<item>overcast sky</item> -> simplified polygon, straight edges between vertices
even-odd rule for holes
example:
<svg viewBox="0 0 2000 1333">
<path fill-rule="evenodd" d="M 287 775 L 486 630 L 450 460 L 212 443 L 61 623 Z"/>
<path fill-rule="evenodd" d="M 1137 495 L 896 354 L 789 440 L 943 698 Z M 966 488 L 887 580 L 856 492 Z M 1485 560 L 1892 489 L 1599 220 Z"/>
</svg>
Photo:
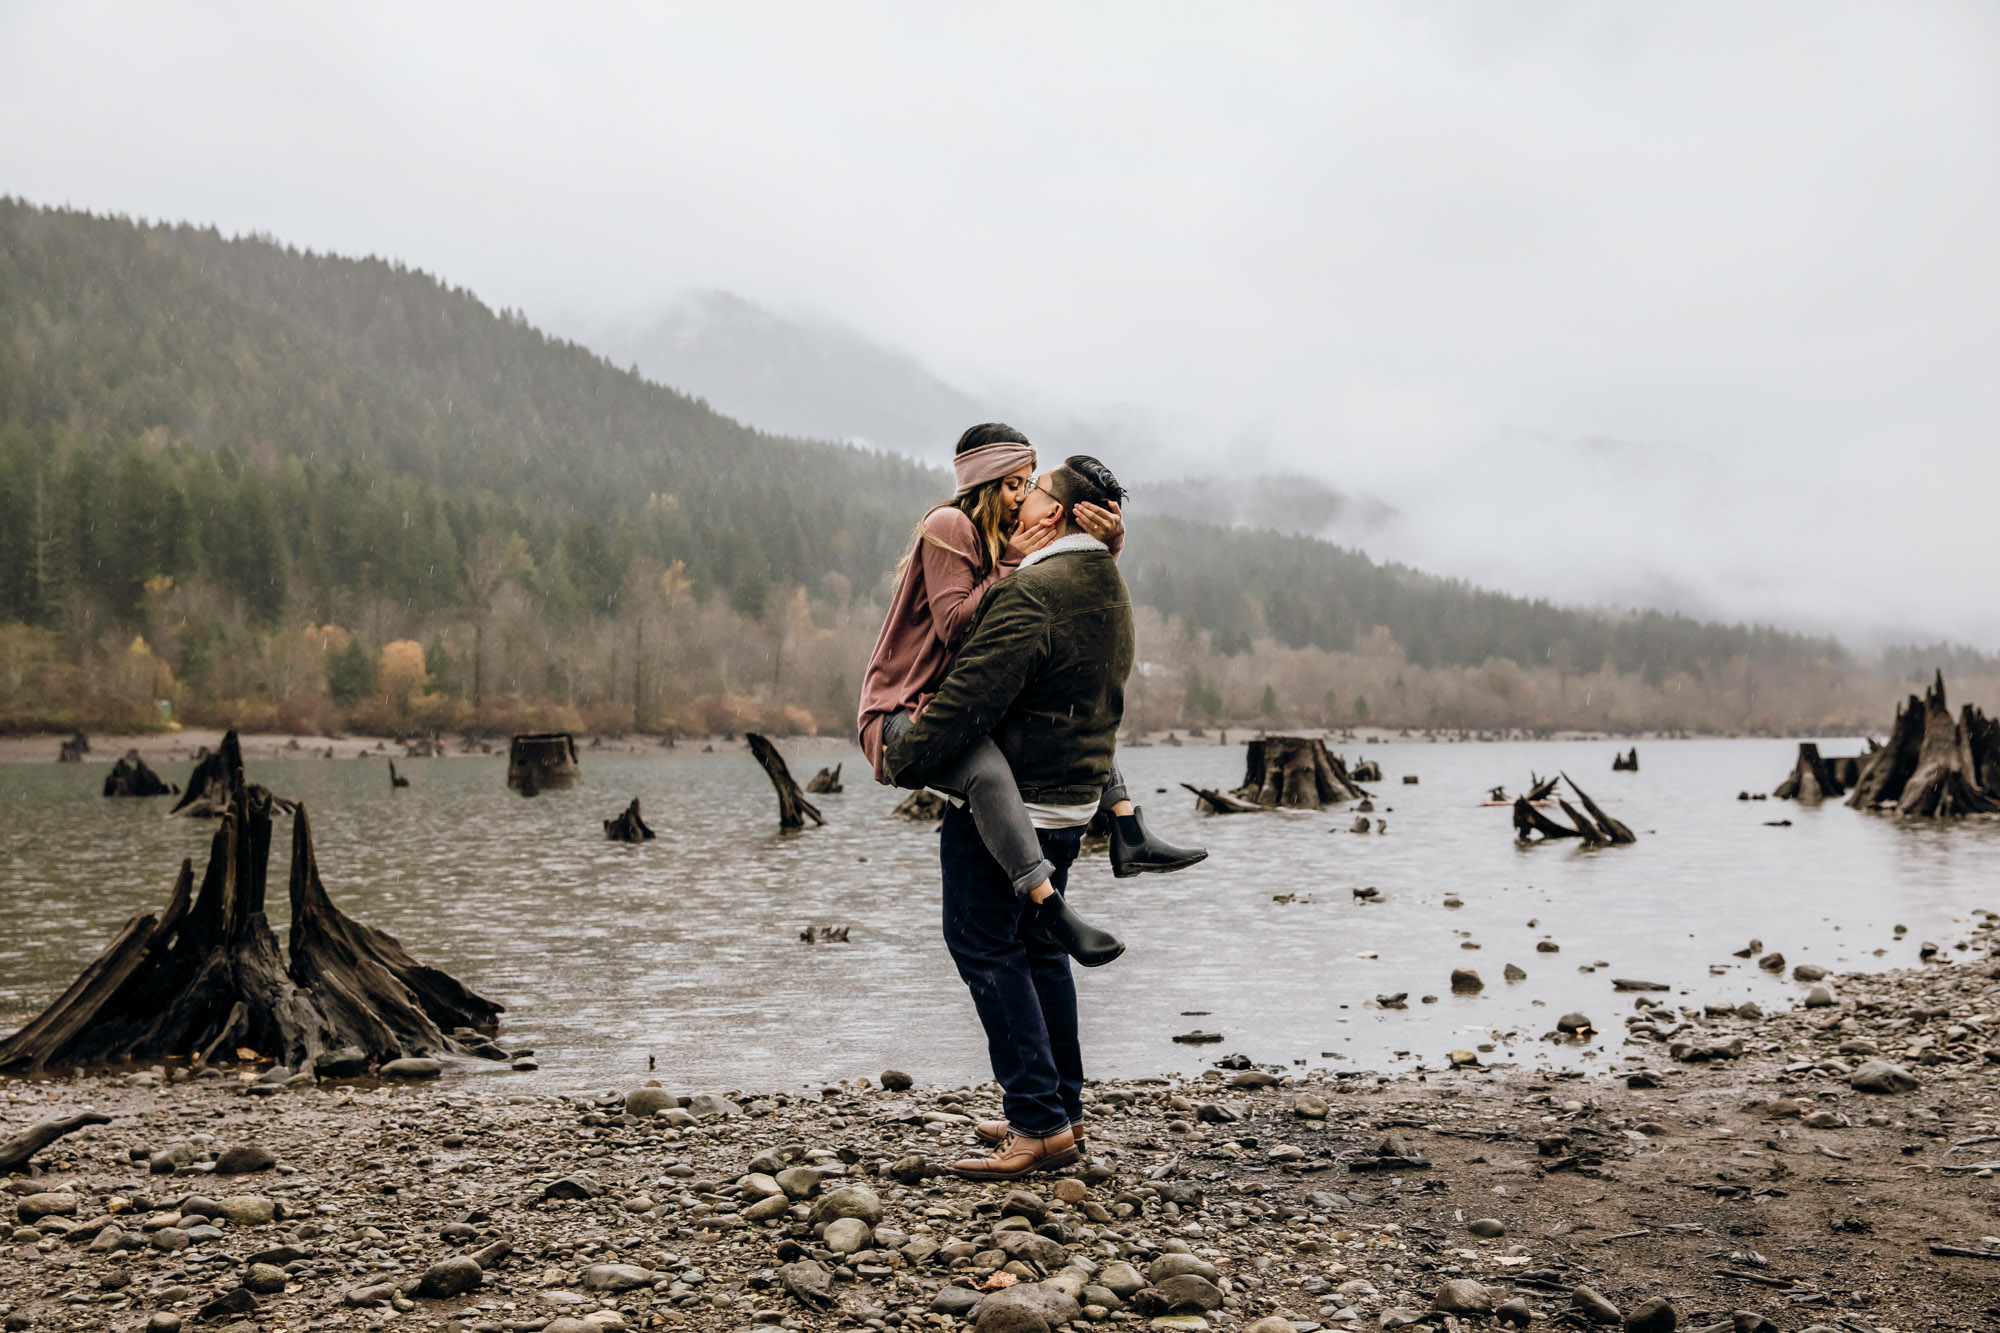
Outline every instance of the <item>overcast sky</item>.
<svg viewBox="0 0 2000 1333">
<path fill-rule="evenodd" d="M 1157 413 L 1166 448 L 1208 447 L 1198 467 L 1300 469 L 1398 508 L 1370 549 L 1507 588 L 1577 600 L 1639 600 L 1868 634 L 1949 634 L 2000 650 L 1991 538 L 2000 456 L 2000 7 L 1943 3 L 1100 5 L 328 6 L 0 3 L 0 189 L 32 200 L 263 231 L 312 248 L 391 255 L 542 319 L 628 319 L 690 287 L 724 287 L 774 309 L 838 320 L 917 356 L 955 384 Z"/>
</svg>

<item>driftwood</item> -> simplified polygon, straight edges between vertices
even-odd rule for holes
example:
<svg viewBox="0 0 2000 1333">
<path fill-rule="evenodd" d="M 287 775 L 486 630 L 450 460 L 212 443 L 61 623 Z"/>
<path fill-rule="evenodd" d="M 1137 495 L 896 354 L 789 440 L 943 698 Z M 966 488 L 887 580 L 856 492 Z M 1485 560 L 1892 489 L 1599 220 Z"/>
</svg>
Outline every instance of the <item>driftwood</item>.
<svg viewBox="0 0 2000 1333">
<path fill-rule="evenodd" d="M 768 776 L 778 797 L 781 829 L 803 829 L 807 817 L 817 825 L 824 825 L 825 821 L 817 808 L 807 800 L 790 774 L 787 765 L 774 746 L 763 735 L 745 732 L 745 739 L 753 754 Z"/>
<path fill-rule="evenodd" d="M 1614 754 L 1612 771 L 1638 771 L 1639 764 L 1635 745 L 1627 755 Z"/>
<path fill-rule="evenodd" d="M 79 731 L 71 738 L 62 742 L 59 750 L 58 763 L 80 763 L 85 755 L 91 752 L 90 743 L 86 734 Z"/>
<path fill-rule="evenodd" d="M 518 734 L 511 738 L 507 776 L 507 786 L 527 798 L 537 795 L 542 791 L 572 786 L 581 779 L 573 737 L 567 733 Z"/>
<path fill-rule="evenodd" d="M 1296 736 L 1266 736 L 1247 742 L 1245 778 L 1234 794 L 1239 800 L 1264 808 L 1317 809 L 1356 800 L 1365 795 L 1338 757 L 1329 753 L 1323 740 Z"/>
<path fill-rule="evenodd" d="M 1587 845 L 1594 846 L 1607 845 L 1610 841 L 1609 835 L 1592 823 L 1588 817 L 1564 800 L 1557 798 L 1557 804 Z"/>
<path fill-rule="evenodd" d="M 323 1051 L 355 1045 L 377 1060 L 460 1048 L 439 1030 L 443 1024 L 493 1031 L 501 1007 L 476 995 L 445 974 L 416 963 L 392 938 L 350 920 L 333 907 L 320 884 L 303 807 L 296 810 L 291 873 L 291 967 L 283 966 L 264 908 L 273 813 L 280 807 L 266 791 L 245 784 L 233 732 L 218 753 L 238 758 L 227 776 L 230 795 L 197 893 L 190 861 L 184 861 L 166 909 L 135 917 L 47 1010 L 0 1044 L 0 1070 L 107 1064 L 133 1059 L 269 1058 L 304 1069 Z"/>
<path fill-rule="evenodd" d="M 1535 808 L 1526 797 L 1517 797 L 1513 806 L 1513 823 L 1519 840 L 1523 842 L 1533 841 L 1536 834 L 1543 841 L 1568 838 L 1580 838 L 1585 836 L 1576 829 L 1559 824 Z"/>
<path fill-rule="evenodd" d="M 1531 769 L 1529 789 L 1524 799 L 1532 803 L 1544 801 L 1552 795 L 1560 779 L 1556 777 L 1544 779 L 1533 774 Z"/>
<path fill-rule="evenodd" d="M 630 843 L 638 843 L 656 838 L 655 832 L 646 825 L 641 816 L 639 799 L 635 797 L 625 811 L 616 818 L 603 821 L 606 836 L 609 840 Z"/>
<path fill-rule="evenodd" d="M 916 822 L 936 822 L 942 819 L 946 806 L 945 800 L 928 790 L 915 790 L 908 793 L 893 810 L 891 814 Z"/>
<path fill-rule="evenodd" d="M 42 1121 L 11 1137 L 0 1141 L 0 1173 L 26 1172 L 34 1156 L 64 1136 L 86 1126 L 111 1123 L 111 1117 L 100 1113 L 86 1112 L 68 1117 Z"/>
<path fill-rule="evenodd" d="M 1955 722 L 1950 712 L 1940 671 L 1921 699 L 1912 694 L 1899 709 L 1887 744 L 1865 756 L 1848 805 L 1858 808 L 1892 808 L 1904 815 L 1945 818 L 2000 811 L 2000 725 L 1969 703 Z"/>
<path fill-rule="evenodd" d="M 178 794 L 180 789 L 165 782 L 146 763 L 135 748 L 116 762 L 104 782 L 102 794 L 106 797 L 147 797 Z"/>
<path fill-rule="evenodd" d="M 1210 789 L 1199 788 L 1184 782 L 1182 786 L 1196 795 L 1198 812 L 1212 814 L 1259 813 L 1264 807 L 1229 794 Z"/>
<path fill-rule="evenodd" d="M 1822 757 L 1815 742 L 1800 742 L 1793 771 L 1771 794 L 1780 799 L 1793 799 L 1807 803 L 1814 803 L 1842 795 L 1848 789 L 1835 761 Z"/>
<path fill-rule="evenodd" d="M 1604 841 L 1614 845 L 1636 844 L 1637 838 L 1627 826 L 1607 814 L 1564 772 L 1562 778 L 1568 782 L 1592 820 L 1604 836 Z"/>
<path fill-rule="evenodd" d="M 844 790 L 841 780 L 841 770 L 844 764 L 838 764 L 831 769 L 821 768 L 807 785 L 806 790 L 814 794 L 841 794 Z"/>
</svg>

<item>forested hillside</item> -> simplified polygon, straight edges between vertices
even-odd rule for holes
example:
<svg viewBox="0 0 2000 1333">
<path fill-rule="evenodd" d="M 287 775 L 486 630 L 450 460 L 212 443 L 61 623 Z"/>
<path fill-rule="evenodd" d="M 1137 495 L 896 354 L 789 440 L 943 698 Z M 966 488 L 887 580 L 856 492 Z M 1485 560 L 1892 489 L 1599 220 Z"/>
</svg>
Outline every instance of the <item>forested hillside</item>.
<svg viewBox="0 0 2000 1333">
<path fill-rule="evenodd" d="M 842 725 L 877 621 L 883 584 L 919 512 L 949 489 L 945 475 L 890 455 L 760 434 L 401 264 L 321 256 L 192 227 L 147 225 L 0 200 L 0 623 L 0 723 L 17 726 L 156 715 L 162 698 L 190 716 L 245 715 L 297 725 L 499 725 L 538 709 L 606 726 Z M 1832 680 L 1848 665 L 1835 642 L 1659 615 L 1600 616 L 1445 582 L 1314 540 L 1146 515 L 1143 493 L 1133 501 L 1126 572 L 1154 640 L 1143 648 L 1178 681 L 1151 707 L 1170 723 L 1187 712 L 1339 720 L 1341 657 L 1394 643 L 1409 722 L 1600 726 L 1605 720 L 1474 708 L 1458 690 L 1412 688 L 1428 672 L 1474 671 L 1503 658 L 1526 670 L 1635 676 L 1650 690 L 1719 680 L 1733 667 Z M 1260 644 L 1321 663 L 1327 683 L 1257 688 Z M 1627 725 L 1729 725 L 1744 715 L 1737 712 L 1625 719 Z M 1214 685 L 1243 676 L 1243 700 Z"/>
</svg>

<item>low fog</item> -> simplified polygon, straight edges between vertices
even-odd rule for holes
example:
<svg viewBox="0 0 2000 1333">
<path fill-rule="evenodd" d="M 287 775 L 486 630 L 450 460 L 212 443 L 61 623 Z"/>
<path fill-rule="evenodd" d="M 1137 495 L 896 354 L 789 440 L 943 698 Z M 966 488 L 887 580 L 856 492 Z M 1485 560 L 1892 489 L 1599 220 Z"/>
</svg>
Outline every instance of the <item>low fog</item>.
<svg viewBox="0 0 2000 1333">
<path fill-rule="evenodd" d="M 1422 568 L 1569 602 L 1653 605 L 1839 632 L 1855 641 L 1948 636 L 2000 648 L 2000 605 L 1987 593 L 2000 353 L 2000 151 L 2000 14 L 1980 5 L 1510 4 L 1475 6 L 1006 6 L 342 7 L 337 15 L 251 6 L 71 5 L 0 7 L 0 190 L 39 202 L 268 233 L 302 247 L 395 257 L 618 355 L 696 291 L 726 291 L 788 327 L 837 330 L 896 358 L 946 396 L 860 406 L 906 427 L 956 399 L 1031 423 L 1051 448 L 1090 444 L 1184 512 L 1212 476 L 1217 518 L 1304 526 Z M 1262 476 L 1304 476 L 1335 503 L 1265 503 Z M 816 399 L 777 382 L 769 410 L 817 412 Z M 892 435 L 828 413 L 816 434 Z M 880 442 L 941 458 L 948 440 Z"/>
</svg>

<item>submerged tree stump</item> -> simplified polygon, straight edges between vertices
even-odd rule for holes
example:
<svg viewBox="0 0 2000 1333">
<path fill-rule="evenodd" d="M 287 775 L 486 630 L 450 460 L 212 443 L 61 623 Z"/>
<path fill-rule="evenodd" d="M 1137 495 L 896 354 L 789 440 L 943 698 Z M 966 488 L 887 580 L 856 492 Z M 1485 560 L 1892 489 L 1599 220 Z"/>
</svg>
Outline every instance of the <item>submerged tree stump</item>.
<svg viewBox="0 0 2000 1333">
<path fill-rule="evenodd" d="M 133 749 L 116 762 L 104 782 L 102 795 L 106 797 L 148 797 L 178 794 L 180 789 L 165 782 L 145 762 L 137 749 Z"/>
<path fill-rule="evenodd" d="M 304 810 L 296 806 L 291 881 L 291 967 L 285 968 L 264 911 L 273 812 L 281 808 L 268 792 L 245 784 L 233 732 L 220 753 L 238 758 L 227 776 L 230 795 L 197 893 L 190 861 L 184 861 L 166 909 L 133 918 L 49 1008 L 0 1044 L 0 1069 L 39 1069 L 53 1064 L 98 1065 L 136 1059 L 270 1058 L 292 1068 L 306 1068 L 322 1051 L 354 1045 L 375 1059 L 460 1049 L 438 1029 L 443 1024 L 493 1031 L 500 1009 L 445 974 L 416 963 L 392 938 L 349 920 L 333 907 L 319 881 Z"/>
<path fill-rule="evenodd" d="M 1612 766 L 1612 771 L 1627 771 L 1636 772 L 1640 768 L 1635 745 L 1628 754 L 1615 754 Z"/>
<path fill-rule="evenodd" d="M 655 832 L 646 825 L 641 816 L 639 799 L 635 797 L 625 811 L 616 818 L 603 821 L 606 836 L 611 841 L 638 843 L 656 838 Z"/>
<path fill-rule="evenodd" d="M 1571 779 L 1562 774 L 1583 807 L 1581 811 L 1557 797 L 1557 804 L 1575 827 L 1565 826 L 1538 810 L 1527 796 L 1517 797 L 1513 807 L 1513 822 L 1519 842 L 1533 842 L 1577 837 L 1588 847 L 1634 844 L 1637 838 L 1628 827 L 1605 812 Z M 1553 792 L 1555 780 L 1536 780 L 1535 791 Z"/>
<path fill-rule="evenodd" d="M 1382 770 L 1377 760 L 1359 759 L 1350 774 L 1354 782 L 1380 782 L 1384 780 Z"/>
<path fill-rule="evenodd" d="M 1237 799 L 1264 808 L 1318 809 L 1359 799 L 1364 795 L 1339 758 L 1329 753 L 1323 740 L 1296 736 L 1266 736 L 1246 743 L 1246 770 L 1243 783 L 1233 793 Z"/>
<path fill-rule="evenodd" d="M 536 733 L 515 735 L 511 738 L 507 776 L 507 786 L 525 796 L 537 796 L 541 791 L 568 787 L 581 780 L 574 740 L 570 733 Z"/>
<path fill-rule="evenodd" d="M 916 790 L 908 793 L 892 811 L 893 815 L 916 822 L 936 822 L 942 819 L 947 803 L 934 793 L 927 790 Z"/>
<path fill-rule="evenodd" d="M 1842 795 L 1848 789 L 1834 761 L 1823 758 L 1815 742 L 1801 742 L 1793 771 L 1771 794 L 1780 799 L 1791 799 L 1806 803 L 1815 803 Z"/>
<path fill-rule="evenodd" d="M 59 750 L 58 763 L 80 763 L 85 755 L 90 754 L 91 748 L 87 735 L 82 732 L 77 732 L 69 739 L 62 742 Z"/>
<path fill-rule="evenodd" d="M 844 764 L 838 764 L 832 768 L 821 768 L 807 784 L 806 790 L 813 794 L 841 794 L 844 790 L 841 780 L 841 770 Z"/>
<path fill-rule="evenodd" d="M 808 816 L 817 825 L 824 825 L 825 821 L 816 806 L 806 800 L 777 750 L 763 735 L 746 732 L 745 739 L 753 755 L 764 769 L 778 797 L 781 829 L 802 829 Z"/>
<path fill-rule="evenodd" d="M 1972 704 L 1965 705 L 1957 721 L 1951 717 L 1941 670 L 1921 698 L 1911 694 L 1898 710 L 1888 743 L 1865 757 L 1848 804 L 1857 808 L 1894 809 L 1898 814 L 1939 819 L 2000 811 L 2000 725 Z"/>
</svg>

